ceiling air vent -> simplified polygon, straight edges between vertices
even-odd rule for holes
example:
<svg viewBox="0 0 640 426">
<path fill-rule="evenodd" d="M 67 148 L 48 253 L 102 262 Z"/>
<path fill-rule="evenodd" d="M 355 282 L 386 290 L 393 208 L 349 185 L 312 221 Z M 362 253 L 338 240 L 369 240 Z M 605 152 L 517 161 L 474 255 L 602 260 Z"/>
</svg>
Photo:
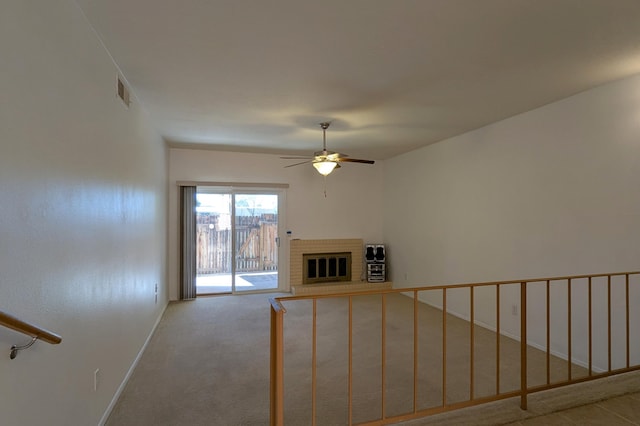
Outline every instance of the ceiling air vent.
<svg viewBox="0 0 640 426">
<path fill-rule="evenodd" d="M 130 105 L 130 95 L 129 90 L 125 84 L 122 80 L 120 76 L 118 76 L 117 79 L 117 93 L 118 97 L 122 100 L 127 107 Z"/>
</svg>

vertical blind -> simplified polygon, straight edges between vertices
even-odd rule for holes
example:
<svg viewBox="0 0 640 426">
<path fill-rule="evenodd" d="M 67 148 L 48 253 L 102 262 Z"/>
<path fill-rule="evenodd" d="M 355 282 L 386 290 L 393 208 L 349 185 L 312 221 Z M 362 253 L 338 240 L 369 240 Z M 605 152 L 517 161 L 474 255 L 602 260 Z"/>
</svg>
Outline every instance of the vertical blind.
<svg viewBox="0 0 640 426">
<path fill-rule="evenodd" d="M 180 299 L 185 300 L 196 299 L 196 191 L 196 186 L 180 186 L 181 224 L 181 244 L 180 275 L 181 279 L 180 292 Z"/>
</svg>

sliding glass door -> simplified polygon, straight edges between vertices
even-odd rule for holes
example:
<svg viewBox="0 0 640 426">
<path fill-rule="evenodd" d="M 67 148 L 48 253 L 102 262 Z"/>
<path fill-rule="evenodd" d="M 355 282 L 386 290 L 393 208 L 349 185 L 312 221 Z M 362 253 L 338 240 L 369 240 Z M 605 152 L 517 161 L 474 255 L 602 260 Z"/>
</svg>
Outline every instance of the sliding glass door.
<svg viewBox="0 0 640 426">
<path fill-rule="evenodd" d="M 276 190 L 255 190 L 198 186 L 196 198 L 196 289 L 198 295 L 260 291 L 277 291 L 279 287 L 278 264 L 280 258 L 279 215 L 282 194 Z"/>
</svg>

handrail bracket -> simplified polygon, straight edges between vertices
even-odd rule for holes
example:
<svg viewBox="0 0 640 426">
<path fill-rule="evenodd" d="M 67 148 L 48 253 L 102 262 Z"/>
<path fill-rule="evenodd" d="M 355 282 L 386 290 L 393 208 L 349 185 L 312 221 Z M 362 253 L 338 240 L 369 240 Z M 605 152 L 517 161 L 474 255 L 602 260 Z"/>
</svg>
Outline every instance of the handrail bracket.
<svg viewBox="0 0 640 426">
<path fill-rule="evenodd" d="M 28 343 L 24 345 L 20 346 L 13 345 L 11 348 L 10 359 L 15 359 L 19 351 L 27 349 L 31 347 L 38 339 L 38 337 L 32 337 L 32 340 Z"/>
</svg>

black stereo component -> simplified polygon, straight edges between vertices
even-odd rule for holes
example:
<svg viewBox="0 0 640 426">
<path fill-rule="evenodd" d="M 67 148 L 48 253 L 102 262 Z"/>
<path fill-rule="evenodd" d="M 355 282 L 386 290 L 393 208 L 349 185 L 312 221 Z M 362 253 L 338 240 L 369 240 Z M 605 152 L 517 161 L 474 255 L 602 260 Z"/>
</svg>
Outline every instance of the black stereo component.
<svg viewBox="0 0 640 426">
<path fill-rule="evenodd" d="M 370 263 L 385 263 L 385 246 L 382 244 L 366 244 L 365 247 L 365 262 Z"/>
<path fill-rule="evenodd" d="M 386 259 L 385 248 L 384 244 L 366 244 L 365 247 L 364 259 L 367 265 L 367 282 L 384 282 L 386 279 L 385 263 Z"/>
</svg>

